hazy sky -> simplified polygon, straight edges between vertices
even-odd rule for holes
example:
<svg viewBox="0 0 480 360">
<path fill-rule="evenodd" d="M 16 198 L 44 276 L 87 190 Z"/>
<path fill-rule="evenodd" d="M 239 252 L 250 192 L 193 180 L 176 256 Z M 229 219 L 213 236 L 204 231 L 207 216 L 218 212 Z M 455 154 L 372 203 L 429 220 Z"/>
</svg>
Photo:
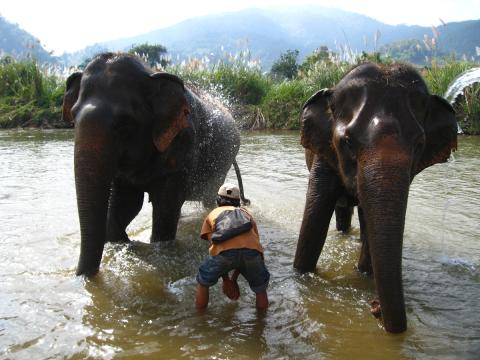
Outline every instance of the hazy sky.
<svg viewBox="0 0 480 360">
<path fill-rule="evenodd" d="M 47 50 L 53 50 L 56 56 L 64 52 L 78 50 L 98 42 L 133 36 L 172 25 L 186 19 L 209 14 L 235 11 L 251 7 L 266 7 L 302 4 L 316 4 L 344 9 L 366 15 L 389 24 L 440 25 L 440 19 L 446 22 L 480 19 L 480 0 L 332 0 L 233 0 L 198 0 L 194 1 L 172 0 L 165 1 L 145 0 L 124 1 L 120 0 L 81 0 L 74 2 L 66 0 L 0 0 L 0 14 L 9 21 L 15 23 L 39 39 Z"/>
</svg>

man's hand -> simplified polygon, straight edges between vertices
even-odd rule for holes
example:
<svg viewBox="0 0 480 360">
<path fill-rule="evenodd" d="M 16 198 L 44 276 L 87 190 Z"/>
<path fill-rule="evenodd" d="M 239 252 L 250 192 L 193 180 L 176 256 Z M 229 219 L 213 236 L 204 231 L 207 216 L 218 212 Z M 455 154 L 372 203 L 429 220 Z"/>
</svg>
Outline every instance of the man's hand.
<svg viewBox="0 0 480 360">
<path fill-rule="evenodd" d="M 229 299 L 233 300 L 237 300 L 240 296 L 240 292 L 239 287 L 237 281 L 238 276 L 238 272 L 236 269 L 234 273 L 231 279 L 228 274 L 222 276 L 223 282 L 222 288 L 223 292 Z"/>
</svg>

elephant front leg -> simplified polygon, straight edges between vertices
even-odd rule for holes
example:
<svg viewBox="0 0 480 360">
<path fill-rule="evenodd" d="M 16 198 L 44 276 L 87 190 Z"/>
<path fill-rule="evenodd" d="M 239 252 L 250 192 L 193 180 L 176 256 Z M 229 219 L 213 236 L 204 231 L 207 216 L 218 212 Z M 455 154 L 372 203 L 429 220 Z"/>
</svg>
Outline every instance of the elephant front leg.
<svg viewBox="0 0 480 360">
<path fill-rule="evenodd" d="M 367 237 L 367 233 L 366 224 L 363 211 L 359 205 L 358 210 L 358 216 L 360 224 L 360 237 L 362 245 L 361 250 L 360 256 L 357 267 L 360 272 L 365 273 L 369 275 L 373 274 L 373 270 L 369 248 Z"/>
<path fill-rule="evenodd" d="M 162 187 L 151 192 L 150 195 L 153 209 L 151 242 L 170 241 L 176 238 L 177 227 L 181 212 L 182 207 L 186 197 L 185 192 L 185 183 L 182 179 L 172 178 L 163 183 Z"/>
<path fill-rule="evenodd" d="M 294 267 L 302 272 L 313 271 L 323 248 L 332 215 L 341 190 L 341 186 L 340 181 L 334 170 L 325 163 L 317 159 L 312 165 L 309 182 L 303 219 L 300 231 L 294 262 Z"/>
<path fill-rule="evenodd" d="M 107 230 L 106 241 L 113 242 L 126 242 L 130 241 L 126 233 L 126 229 L 130 222 L 137 216 L 141 209 L 143 204 L 144 194 L 143 190 L 136 188 L 129 184 L 125 180 L 117 179 L 113 181 L 109 203 L 107 222 Z"/>
</svg>

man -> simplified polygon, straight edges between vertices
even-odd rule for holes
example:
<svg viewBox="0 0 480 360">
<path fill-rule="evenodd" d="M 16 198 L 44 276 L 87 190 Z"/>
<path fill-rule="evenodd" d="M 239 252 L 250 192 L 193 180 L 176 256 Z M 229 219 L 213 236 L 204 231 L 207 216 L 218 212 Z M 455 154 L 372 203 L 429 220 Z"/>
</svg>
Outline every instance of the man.
<svg viewBox="0 0 480 360">
<path fill-rule="evenodd" d="M 221 276 L 223 280 L 223 291 L 231 299 L 238 300 L 239 292 L 237 276 L 241 273 L 248 282 L 251 289 L 256 295 L 256 307 L 261 310 L 265 310 L 268 306 L 268 300 L 267 291 L 270 275 L 264 263 L 263 250 L 259 240 L 258 230 L 253 216 L 240 206 L 240 193 L 238 188 L 234 185 L 225 182 L 220 188 L 216 199 L 218 207 L 209 213 L 203 223 L 200 236 L 210 242 L 209 255 L 200 266 L 197 276 L 196 308 L 201 309 L 208 307 L 209 295 L 209 287 L 217 283 Z M 234 270 L 232 278 L 229 277 L 229 271 Z"/>
</svg>

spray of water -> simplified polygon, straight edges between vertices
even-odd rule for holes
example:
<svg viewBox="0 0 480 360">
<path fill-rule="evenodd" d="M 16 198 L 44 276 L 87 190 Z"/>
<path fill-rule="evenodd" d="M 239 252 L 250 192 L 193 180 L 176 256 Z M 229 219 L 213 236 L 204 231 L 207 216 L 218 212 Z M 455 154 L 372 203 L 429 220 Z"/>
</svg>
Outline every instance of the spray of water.
<svg viewBox="0 0 480 360">
<path fill-rule="evenodd" d="M 453 105 L 456 101 L 458 97 L 464 93 L 464 89 L 476 83 L 480 83 L 480 67 L 470 69 L 464 72 L 455 78 L 449 86 L 447 90 L 444 95 L 444 97 L 449 103 Z M 458 133 L 463 133 L 463 131 L 458 124 Z"/>
</svg>

